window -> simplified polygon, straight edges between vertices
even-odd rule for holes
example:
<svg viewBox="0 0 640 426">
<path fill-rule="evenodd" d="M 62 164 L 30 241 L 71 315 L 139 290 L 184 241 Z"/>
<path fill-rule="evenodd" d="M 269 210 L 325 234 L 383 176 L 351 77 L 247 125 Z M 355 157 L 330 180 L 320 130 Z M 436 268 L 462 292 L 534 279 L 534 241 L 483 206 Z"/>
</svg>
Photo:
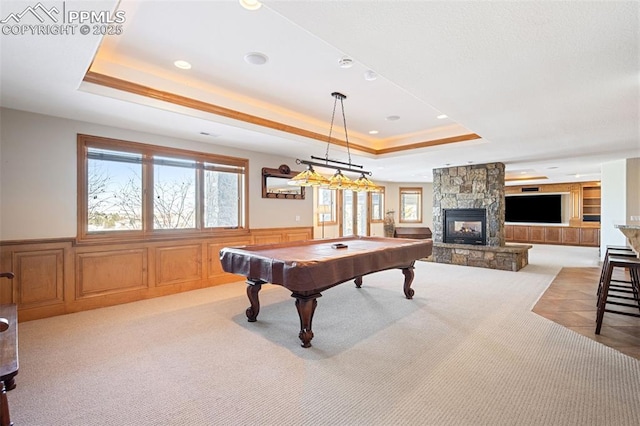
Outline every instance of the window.
<svg viewBox="0 0 640 426">
<path fill-rule="evenodd" d="M 142 230 L 142 156 L 136 153 L 120 152 L 96 148 L 89 148 L 86 153 L 86 162 L 87 166 L 85 199 L 87 232 L 130 230 Z"/>
<path fill-rule="evenodd" d="M 422 188 L 404 188 L 400 187 L 400 215 L 399 222 L 403 223 L 422 222 Z"/>
<path fill-rule="evenodd" d="M 196 177 L 196 162 L 191 160 L 173 159 L 169 157 L 154 156 L 153 161 L 153 225 L 154 229 L 196 229 L 196 193 L 195 189 Z"/>
<path fill-rule="evenodd" d="M 79 211 L 78 236 L 79 240 L 99 238 L 149 238 L 174 234 L 231 233 L 246 229 L 246 178 L 248 163 L 246 159 L 233 158 L 83 135 L 78 135 L 78 201 Z"/>
<path fill-rule="evenodd" d="M 336 190 L 325 188 L 318 188 L 317 209 L 319 215 L 318 222 L 326 224 L 336 224 Z"/>
<path fill-rule="evenodd" d="M 379 192 L 373 192 L 369 193 L 369 197 L 370 207 L 369 205 L 370 221 L 371 223 L 382 222 L 384 221 L 384 188 Z"/>
</svg>

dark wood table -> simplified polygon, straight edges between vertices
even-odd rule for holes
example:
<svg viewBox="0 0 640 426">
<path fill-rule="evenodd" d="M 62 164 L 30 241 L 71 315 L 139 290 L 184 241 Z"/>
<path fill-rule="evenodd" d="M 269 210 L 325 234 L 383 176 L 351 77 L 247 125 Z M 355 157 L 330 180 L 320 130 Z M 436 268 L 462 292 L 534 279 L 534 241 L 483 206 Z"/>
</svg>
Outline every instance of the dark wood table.
<svg viewBox="0 0 640 426">
<path fill-rule="evenodd" d="M 324 290 L 353 279 L 357 288 L 361 288 L 363 275 L 390 269 L 401 269 L 404 276 L 404 291 L 406 298 L 411 299 L 415 293 L 411 286 L 414 276 L 414 264 L 417 259 L 428 257 L 432 250 L 432 241 L 394 238 L 364 237 L 355 236 L 335 239 L 326 239 L 274 244 L 222 248 L 220 258 L 224 271 L 245 276 L 247 280 L 247 294 L 250 304 L 246 314 L 249 322 L 256 322 L 260 307 L 258 295 L 262 284 L 269 283 L 283 286 L 292 292 L 300 320 L 300 331 L 299 336 L 303 347 L 310 347 L 313 336 L 312 321 L 318 298 Z M 338 244 L 343 244 L 345 248 L 333 248 Z"/>
</svg>

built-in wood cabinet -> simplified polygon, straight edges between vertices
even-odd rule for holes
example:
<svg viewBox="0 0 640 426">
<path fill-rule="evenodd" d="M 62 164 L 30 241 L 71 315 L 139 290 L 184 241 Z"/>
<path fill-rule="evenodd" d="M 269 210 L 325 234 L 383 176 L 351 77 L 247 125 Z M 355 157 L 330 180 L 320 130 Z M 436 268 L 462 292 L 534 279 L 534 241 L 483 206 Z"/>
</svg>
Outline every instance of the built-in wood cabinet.
<svg viewBox="0 0 640 426">
<path fill-rule="evenodd" d="M 527 226 L 513 226 L 513 241 L 521 241 L 528 242 L 530 238 L 529 237 L 529 227 Z"/>
<path fill-rule="evenodd" d="M 544 243 L 555 244 L 560 244 L 562 243 L 562 239 L 561 228 L 557 227 L 543 227 L 545 235 Z"/>
<path fill-rule="evenodd" d="M 601 202 L 601 191 L 600 182 L 592 181 L 593 182 L 573 183 L 541 184 L 542 185 L 518 185 L 505 187 L 505 195 L 525 195 L 564 194 L 568 197 L 569 202 L 563 209 L 563 220 L 567 222 L 569 227 L 588 228 L 599 228 L 600 224 Z"/>
<path fill-rule="evenodd" d="M 565 194 L 569 197 L 567 204 L 563 208 L 563 217 L 569 226 L 547 225 L 541 224 L 505 225 L 505 241 L 512 242 L 592 246 L 600 246 L 600 228 L 601 191 L 599 182 L 585 182 L 581 183 L 563 183 L 553 184 L 506 186 L 505 195 L 525 194 L 529 195 L 558 193 Z"/>
<path fill-rule="evenodd" d="M 526 225 L 505 225 L 505 241 L 510 242 L 549 244 L 574 245 L 591 246 L 599 246 L 600 242 L 600 228 L 589 228 L 562 226 Z"/>
<path fill-rule="evenodd" d="M 580 245 L 580 228 L 564 227 L 560 229 L 562 238 L 561 240 L 562 244 L 573 245 Z"/>
<path fill-rule="evenodd" d="M 505 236 L 505 240 L 508 241 L 513 241 L 514 239 L 513 231 L 514 227 L 512 226 L 505 226 L 504 230 Z"/>
<path fill-rule="evenodd" d="M 601 187 L 598 185 L 582 185 L 582 221 L 589 223 L 600 223 L 601 205 Z"/>
<path fill-rule="evenodd" d="M 580 245 L 593 246 L 599 246 L 600 242 L 600 230 L 597 228 L 580 228 Z"/>
<path fill-rule="evenodd" d="M 545 241 L 545 229 L 542 227 L 530 227 L 529 230 L 529 240 L 530 242 L 539 243 L 544 243 Z"/>
</svg>

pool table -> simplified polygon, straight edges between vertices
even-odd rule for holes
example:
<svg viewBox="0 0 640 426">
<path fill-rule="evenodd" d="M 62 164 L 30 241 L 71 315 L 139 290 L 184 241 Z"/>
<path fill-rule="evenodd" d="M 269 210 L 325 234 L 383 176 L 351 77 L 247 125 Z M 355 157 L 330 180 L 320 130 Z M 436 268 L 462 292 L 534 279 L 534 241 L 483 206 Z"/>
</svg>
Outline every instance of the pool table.
<svg viewBox="0 0 640 426">
<path fill-rule="evenodd" d="M 300 330 L 299 337 L 304 348 L 310 347 L 313 336 L 312 321 L 318 298 L 324 290 L 353 279 L 357 288 L 361 288 L 363 275 L 390 269 L 401 269 L 404 276 L 404 295 L 410 300 L 415 293 L 411 286 L 414 276 L 414 264 L 417 259 L 428 257 L 432 251 L 432 240 L 420 240 L 408 239 L 352 236 L 334 239 L 323 239 L 263 245 L 255 245 L 223 248 L 220 252 L 220 259 L 224 271 L 245 276 L 247 280 L 247 294 L 250 304 L 246 314 L 249 322 L 256 322 L 260 307 L 258 295 L 262 284 L 269 283 L 283 286 L 292 292 L 300 320 Z"/>
</svg>

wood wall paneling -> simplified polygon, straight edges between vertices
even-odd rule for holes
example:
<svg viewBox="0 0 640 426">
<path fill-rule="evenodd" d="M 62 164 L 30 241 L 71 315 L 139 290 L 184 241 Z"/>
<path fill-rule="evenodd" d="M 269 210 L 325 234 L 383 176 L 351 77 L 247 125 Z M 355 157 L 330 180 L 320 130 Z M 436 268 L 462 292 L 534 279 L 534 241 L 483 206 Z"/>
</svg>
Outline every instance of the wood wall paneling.
<svg viewBox="0 0 640 426">
<path fill-rule="evenodd" d="M 571 186 L 570 198 L 571 196 L 571 213 L 569 221 L 569 226 L 579 226 L 582 220 L 581 213 L 581 205 L 582 201 L 581 194 L 581 189 L 579 184 L 575 184 Z"/>
<path fill-rule="evenodd" d="M 257 244 L 272 244 L 284 242 L 282 240 L 282 235 L 278 234 L 273 234 L 275 235 L 259 235 L 254 237 L 254 243 Z"/>
<path fill-rule="evenodd" d="M 208 273 L 207 277 L 210 279 L 227 275 L 236 277 L 238 277 L 232 274 L 228 274 L 223 271 L 220 260 L 220 250 L 225 247 L 232 247 L 252 244 L 249 238 L 242 240 L 234 240 L 212 243 L 207 244 L 207 269 Z"/>
<path fill-rule="evenodd" d="M 13 261 L 15 277 L 13 281 L 15 295 L 14 299 L 20 309 L 24 309 L 49 305 L 64 303 L 64 249 L 59 249 L 52 250 L 17 252 L 13 253 Z"/>
<path fill-rule="evenodd" d="M 123 291 L 148 288 L 147 269 L 148 258 L 147 249 L 142 248 L 138 249 L 99 251 L 76 254 L 76 276 L 77 284 L 76 297 L 79 299 Z"/>
<path fill-rule="evenodd" d="M 517 194 L 526 193 L 532 195 L 543 193 L 570 193 L 572 188 L 575 185 L 571 183 L 558 183 L 556 184 L 525 185 L 513 185 L 505 187 L 505 194 Z M 534 191 L 530 191 L 533 189 L 538 189 Z"/>
<path fill-rule="evenodd" d="M 170 240 L 160 241 L 115 242 L 109 241 L 79 244 L 73 239 L 64 239 L 29 241 L 0 241 L 0 263 L 2 271 L 13 271 L 17 278 L 0 282 L 0 303 L 18 303 L 19 321 L 25 321 L 145 299 L 215 285 L 242 280 L 239 276 L 222 272 L 219 260 L 219 251 L 222 247 L 274 242 L 292 241 L 311 239 L 313 228 L 309 227 L 255 229 L 244 236 L 194 237 L 174 238 Z M 204 263 L 202 258 L 205 253 L 207 257 Z"/>
<path fill-rule="evenodd" d="M 174 284 L 191 281 L 198 281 L 202 279 L 202 244 L 187 245 L 162 247 L 156 248 L 155 258 L 156 262 L 156 285 L 161 286 Z"/>
<path fill-rule="evenodd" d="M 311 237 L 308 232 L 288 232 L 286 233 L 285 234 L 285 241 L 289 242 L 298 241 L 303 241 L 311 239 Z"/>
<path fill-rule="evenodd" d="M 294 241 L 300 241 L 312 239 L 312 228 L 274 228 L 272 229 L 256 229 L 251 231 L 253 238 L 253 244 L 270 244 Z"/>
</svg>

